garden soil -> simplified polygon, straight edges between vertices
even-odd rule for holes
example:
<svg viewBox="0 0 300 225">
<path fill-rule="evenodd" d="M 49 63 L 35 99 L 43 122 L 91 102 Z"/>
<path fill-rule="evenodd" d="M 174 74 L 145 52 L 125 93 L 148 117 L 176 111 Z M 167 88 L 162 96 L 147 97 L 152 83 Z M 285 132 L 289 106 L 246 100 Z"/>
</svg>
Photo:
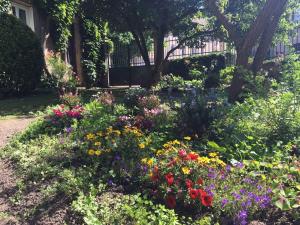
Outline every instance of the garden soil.
<svg viewBox="0 0 300 225">
<path fill-rule="evenodd" d="M 47 187 L 47 182 L 40 184 L 32 184 L 27 187 L 21 193 L 19 185 L 17 180 L 21 180 L 14 171 L 15 171 L 13 162 L 0 158 L 0 225 L 10 225 L 12 224 L 21 225 L 31 224 L 50 225 L 74 224 L 69 213 L 68 205 L 71 204 L 62 196 L 53 196 L 53 198 L 45 200 L 43 197 L 42 190 Z M 9 140 L 14 134 L 22 131 L 35 119 L 31 118 L 20 118 L 16 119 L 0 120 L 0 151 L 7 144 Z"/>
</svg>

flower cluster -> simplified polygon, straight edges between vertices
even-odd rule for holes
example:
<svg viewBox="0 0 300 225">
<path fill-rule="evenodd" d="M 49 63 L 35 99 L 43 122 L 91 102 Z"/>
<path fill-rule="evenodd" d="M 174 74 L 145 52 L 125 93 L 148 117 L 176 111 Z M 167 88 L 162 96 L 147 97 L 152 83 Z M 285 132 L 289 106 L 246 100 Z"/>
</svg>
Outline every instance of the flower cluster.
<svg viewBox="0 0 300 225">
<path fill-rule="evenodd" d="M 81 120 L 83 117 L 84 109 L 83 107 L 78 105 L 72 108 L 69 107 L 65 105 L 61 105 L 54 109 L 53 109 L 51 113 L 45 118 L 46 122 L 48 122 L 52 128 L 58 129 L 61 130 L 65 128 L 70 128 L 72 124 L 73 120 Z"/>
<path fill-rule="evenodd" d="M 227 215 L 231 215 L 235 220 L 236 224 L 245 224 L 250 215 L 254 215 L 255 211 L 264 209 L 271 203 L 271 190 L 260 176 L 248 174 L 243 163 L 237 163 L 233 165 L 229 165 L 222 161 L 217 153 L 211 152 L 204 155 L 198 153 L 191 150 L 188 146 L 177 140 L 175 140 L 164 144 L 161 150 L 156 150 L 154 157 L 141 159 L 141 162 L 147 169 L 145 173 L 145 181 L 148 187 L 151 195 L 159 200 L 164 200 L 166 204 L 169 208 L 182 207 L 186 207 L 201 210 L 205 210 L 211 207 L 218 211 Z M 190 140 L 190 137 L 185 137 L 186 142 Z"/>
<path fill-rule="evenodd" d="M 160 100 L 158 96 L 154 95 L 149 95 L 151 96 L 147 96 L 141 97 L 139 98 L 138 103 L 139 108 L 144 109 L 152 110 L 153 109 L 158 108 L 160 104 Z"/>
<path fill-rule="evenodd" d="M 111 106 L 112 106 L 115 101 L 115 98 L 111 92 L 101 92 L 99 93 L 95 96 L 94 96 L 96 100 L 97 101 L 104 105 Z"/>
<path fill-rule="evenodd" d="M 106 130 L 95 133 L 90 133 L 86 134 L 85 139 L 88 145 L 87 154 L 91 156 L 99 156 L 105 153 L 114 153 L 111 155 L 118 155 L 123 158 L 128 158 L 128 156 L 134 154 L 139 155 L 141 150 L 145 149 L 151 143 L 150 139 L 145 137 L 143 132 L 136 127 L 126 126 L 121 129 L 115 129 L 111 127 L 107 128 Z"/>
<path fill-rule="evenodd" d="M 226 164 L 220 159 L 216 153 L 209 154 L 212 156 L 201 156 L 197 153 L 190 150 L 181 142 L 177 140 L 174 140 L 163 145 L 162 149 L 156 151 L 156 157 L 151 159 L 142 159 L 142 163 L 148 167 L 148 171 L 147 182 L 150 182 L 152 189 L 152 194 L 158 198 L 164 198 L 168 207 L 173 208 L 178 204 L 185 206 L 208 207 L 212 207 L 214 198 L 212 192 L 207 188 L 208 182 L 206 182 L 207 178 L 209 175 L 210 168 L 217 170 L 216 169 L 224 168 Z M 185 140 L 190 140 L 190 137 L 186 137 Z"/>
<path fill-rule="evenodd" d="M 74 107 L 71 109 L 67 107 L 64 105 L 60 105 L 58 108 L 54 109 L 53 110 L 54 116 L 57 118 L 62 118 L 66 117 L 76 119 L 81 119 L 82 117 L 83 111 L 84 111 L 83 107 L 82 107 L 78 105 Z"/>
</svg>

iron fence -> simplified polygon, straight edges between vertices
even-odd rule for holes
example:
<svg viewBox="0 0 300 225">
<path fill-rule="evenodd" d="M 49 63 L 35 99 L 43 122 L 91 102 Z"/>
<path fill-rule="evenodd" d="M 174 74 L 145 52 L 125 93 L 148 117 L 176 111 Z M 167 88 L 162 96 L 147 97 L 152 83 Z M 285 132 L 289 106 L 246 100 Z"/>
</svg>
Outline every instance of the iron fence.
<svg viewBox="0 0 300 225">
<path fill-rule="evenodd" d="M 170 55 L 169 60 L 179 59 L 191 56 L 204 55 L 215 53 L 220 53 L 229 52 L 234 53 L 233 49 L 229 48 L 228 44 L 219 40 L 215 39 L 211 37 L 200 37 L 198 43 L 195 45 L 198 47 L 190 47 L 186 45 L 176 50 Z M 109 62 L 109 67 L 112 68 L 122 67 L 139 66 L 143 66 L 145 65 L 144 61 L 142 57 L 139 53 L 139 49 L 135 44 L 129 46 L 119 45 L 115 45 L 114 52 L 110 57 Z M 283 43 L 279 43 L 279 44 L 269 50 L 268 58 L 274 58 L 281 55 L 285 55 L 289 53 L 291 48 Z M 165 55 L 173 48 L 178 45 L 178 38 L 171 36 L 165 37 L 165 44 L 164 53 Z M 296 35 L 290 38 L 291 45 L 295 47 L 300 53 L 300 28 L 296 28 Z M 150 49 L 149 54 L 150 62 L 153 66 L 154 62 L 154 51 Z M 153 45 L 148 48 L 153 50 Z"/>
</svg>

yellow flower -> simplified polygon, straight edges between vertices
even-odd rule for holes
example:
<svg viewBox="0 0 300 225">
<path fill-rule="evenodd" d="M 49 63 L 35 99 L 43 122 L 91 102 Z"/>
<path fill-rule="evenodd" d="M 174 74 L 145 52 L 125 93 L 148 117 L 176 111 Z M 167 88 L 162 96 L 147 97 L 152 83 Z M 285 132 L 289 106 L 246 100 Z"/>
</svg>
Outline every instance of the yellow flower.
<svg viewBox="0 0 300 225">
<path fill-rule="evenodd" d="M 95 150 L 91 149 L 89 150 L 88 151 L 88 155 L 93 156 L 95 154 Z"/>
<path fill-rule="evenodd" d="M 95 135 L 91 133 L 90 133 L 86 135 L 86 137 L 88 140 L 92 140 L 95 139 Z"/>
<path fill-rule="evenodd" d="M 100 150 L 96 150 L 98 151 L 95 151 L 95 155 L 98 156 L 100 156 L 102 152 Z"/>
<path fill-rule="evenodd" d="M 189 141 L 191 140 L 191 137 L 187 136 L 183 138 L 186 140 Z"/>
<path fill-rule="evenodd" d="M 154 161 L 153 159 L 149 159 L 147 162 L 147 165 L 150 167 L 153 165 Z"/>
<path fill-rule="evenodd" d="M 144 164 L 147 164 L 148 159 L 146 158 L 144 158 L 140 161 Z"/>
<path fill-rule="evenodd" d="M 144 143 L 141 143 L 138 145 L 140 149 L 144 149 L 146 147 Z"/>
<path fill-rule="evenodd" d="M 115 130 L 114 133 L 118 136 L 122 135 L 120 134 L 122 133 L 118 130 Z"/>
<path fill-rule="evenodd" d="M 166 143 L 166 144 L 163 145 L 164 148 L 169 148 L 170 146 L 170 145 Z"/>
<path fill-rule="evenodd" d="M 95 142 L 94 145 L 97 146 L 101 146 L 101 142 Z"/>
<path fill-rule="evenodd" d="M 207 157 L 199 157 L 198 159 L 198 163 L 202 165 L 204 165 L 209 164 L 211 160 Z"/>
<path fill-rule="evenodd" d="M 182 167 L 182 172 L 187 175 L 190 174 L 190 169 L 187 167 Z"/>
<path fill-rule="evenodd" d="M 102 133 L 101 131 L 96 134 L 101 137 L 103 136 L 103 131 Z"/>
<path fill-rule="evenodd" d="M 209 156 L 213 158 L 217 157 L 219 155 L 216 153 L 209 153 Z"/>
<path fill-rule="evenodd" d="M 163 155 L 164 151 L 163 150 L 159 150 L 156 152 L 156 156 L 158 156 Z"/>
<path fill-rule="evenodd" d="M 174 140 L 173 143 L 175 146 L 176 144 L 179 145 L 180 143 L 178 140 Z"/>
</svg>

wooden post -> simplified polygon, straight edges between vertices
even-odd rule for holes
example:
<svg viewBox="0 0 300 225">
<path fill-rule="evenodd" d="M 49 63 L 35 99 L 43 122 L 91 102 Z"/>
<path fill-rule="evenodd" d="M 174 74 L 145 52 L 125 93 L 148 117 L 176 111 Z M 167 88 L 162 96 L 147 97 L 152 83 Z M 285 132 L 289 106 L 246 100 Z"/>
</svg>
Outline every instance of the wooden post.
<svg viewBox="0 0 300 225">
<path fill-rule="evenodd" d="M 75 68 L 80 84 L 81 85 L 86 86 L 85 80 L 83 75 L 83 71 L 81 63 L 82 52 L 81 51 L 81 40 L 80 27 L 80 23 L 78 18 L 76 15 L 74 22 L 74 40 L 75 56 L 76 68 Z"/>
</svg>

